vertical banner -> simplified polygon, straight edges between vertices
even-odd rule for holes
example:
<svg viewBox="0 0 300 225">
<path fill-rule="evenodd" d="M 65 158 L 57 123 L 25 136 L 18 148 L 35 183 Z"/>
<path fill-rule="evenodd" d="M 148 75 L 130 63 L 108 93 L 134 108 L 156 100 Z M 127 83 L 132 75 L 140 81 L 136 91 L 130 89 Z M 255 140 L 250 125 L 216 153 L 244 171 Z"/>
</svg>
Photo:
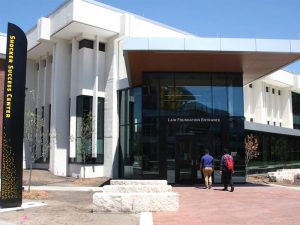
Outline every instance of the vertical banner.
<svg viewBox="0 0 300 225">
<path fill-rule="evenodd" d="M 3 129 L 2 152 L 1 175 L 1 192 L 0 205 L 2 208 L 15 207 L 21 206 L 22 202 L 22 186 L 23 164 L 23 143 L 24 121 L 24 111 L 25 91 L 26 71 L 27 49 L 27 39 L 23 31 L 16 25 L 9 23 L 8 26 L 5 71 L 3 103 Z"/>
</svg>

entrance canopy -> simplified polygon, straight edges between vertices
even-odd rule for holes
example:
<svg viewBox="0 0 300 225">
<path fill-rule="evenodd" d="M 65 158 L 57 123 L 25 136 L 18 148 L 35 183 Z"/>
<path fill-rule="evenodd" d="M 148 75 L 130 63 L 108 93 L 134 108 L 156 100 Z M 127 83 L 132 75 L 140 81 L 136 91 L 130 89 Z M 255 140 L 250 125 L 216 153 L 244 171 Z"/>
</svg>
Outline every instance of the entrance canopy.
<svg viewBox="0 0 300 225">
<path fill-rule="evenodd" d="M 241 39 L 219 38 L 125 38 L 123 47 L 129 82 L 130 86 L 137 86 L 142 84 L 142 76 L 143 72 L 234 72 L 243 73 L 243 83 L 244 85 L 273 72 L 299 59 L 300 59 L 300 40 L 284 40 L 262 39 Z"/>
</svg>

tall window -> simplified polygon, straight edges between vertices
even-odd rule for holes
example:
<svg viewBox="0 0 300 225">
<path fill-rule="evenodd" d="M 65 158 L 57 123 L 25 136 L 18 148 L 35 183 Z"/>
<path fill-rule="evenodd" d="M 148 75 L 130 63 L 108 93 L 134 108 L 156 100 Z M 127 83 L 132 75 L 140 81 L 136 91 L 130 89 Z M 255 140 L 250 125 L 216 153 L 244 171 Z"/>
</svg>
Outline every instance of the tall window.
<svg viewBox="0 0 300 225">
<path fill-rule="evenodd" d="M 96 161 L 100 163 L 104 163 L 104 98 L 98 98 L 98 103 L 97 122 L 97 159 Z"/>
<path fill-rule="evenodd" d="M 120 94 L 120 137 L 120 164 L 124 166 L 124 171 L 121 171 L 121 176 L 124 176 L 126 178 L 133 178 L 131 177 L 139 178 L 141 175 L 142 164 L 141 147 L 141 88 L 123 90 Z"/>
<path fill-rule="evenodd" d="M 292 103 L 293 119 L 293 128 L 296 129 L 300 129 L 300 94 L 293 92 L 292 93 Z"/>
<path fill-rule="evenodd" d="M 77 96 L 76 113 L 76 158 L 72 159 L 71 158 L 71 162 L 77 163 L 98 164 L 103 164 L 104 154 L 104 131 L 103 133 L 104 126 L 104 106 L 103 108 L 104 102 L 104 98 L 98 98 L 97 133 L 97 156 L 93 158 L 92 149 L 92 134 L 96 131 L 93 127 L 93 123 L 96 123 L 92 115 L 92 104 L 93 96 Z"/>
</svg>

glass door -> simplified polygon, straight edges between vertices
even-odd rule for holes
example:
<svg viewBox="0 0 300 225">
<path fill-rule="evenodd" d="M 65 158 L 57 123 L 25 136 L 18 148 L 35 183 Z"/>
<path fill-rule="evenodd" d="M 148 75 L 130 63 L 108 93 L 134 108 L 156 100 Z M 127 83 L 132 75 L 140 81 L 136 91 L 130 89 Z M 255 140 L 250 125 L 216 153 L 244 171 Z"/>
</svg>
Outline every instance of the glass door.
<svg viewBox="0 0 300 225">
<path fill-rule="evenodd" d="M 184 135 L 186 136 L 177 136 L 176 139 L 176 171 L 175 175 L 176 183 L 183 184 L 192 184 L 196 183 L 197 177 L 197 170 L 196 172 L 197 165 L 197 161 L 195 155 L 195 145 L 193 136 L 188 136 Z"/>
</svg>

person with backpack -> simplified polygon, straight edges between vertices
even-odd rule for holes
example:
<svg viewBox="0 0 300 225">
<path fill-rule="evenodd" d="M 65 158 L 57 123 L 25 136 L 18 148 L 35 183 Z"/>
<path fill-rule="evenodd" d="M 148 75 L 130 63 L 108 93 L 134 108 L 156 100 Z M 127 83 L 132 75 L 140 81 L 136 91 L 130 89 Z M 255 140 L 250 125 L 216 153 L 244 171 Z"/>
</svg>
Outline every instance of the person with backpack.
<svg viewBox="0 0 300 225">
<path fill-rule="evenodd" d="M 212 175 L 214 168 L 214 158 L 209 154 L 209 150 L 207 149 L 205 149 L 205 155 L 201 157 L 200 164 L 200 171 L 203 172 L 204 176 L 205 184 L 205 188 L 207 189 L 211 189 L 212 185 Z"/>
<path fill-rule="evenodd" d="M 232 175 L 234 172 L 234 163 L 233 158 L 229 153 L 228 149 L 225 148 L 224 150 L 224 154 L 221 159 L 220 172 L 222 176 L 222 180 L 224 185 L 224 187 L 223 191 L 228 191 L 228 186 L 229 184 L 231 188 L 230 191 L 233 192 L 234 190 L 234 188 L 232 180 Z"/>
</svg>

